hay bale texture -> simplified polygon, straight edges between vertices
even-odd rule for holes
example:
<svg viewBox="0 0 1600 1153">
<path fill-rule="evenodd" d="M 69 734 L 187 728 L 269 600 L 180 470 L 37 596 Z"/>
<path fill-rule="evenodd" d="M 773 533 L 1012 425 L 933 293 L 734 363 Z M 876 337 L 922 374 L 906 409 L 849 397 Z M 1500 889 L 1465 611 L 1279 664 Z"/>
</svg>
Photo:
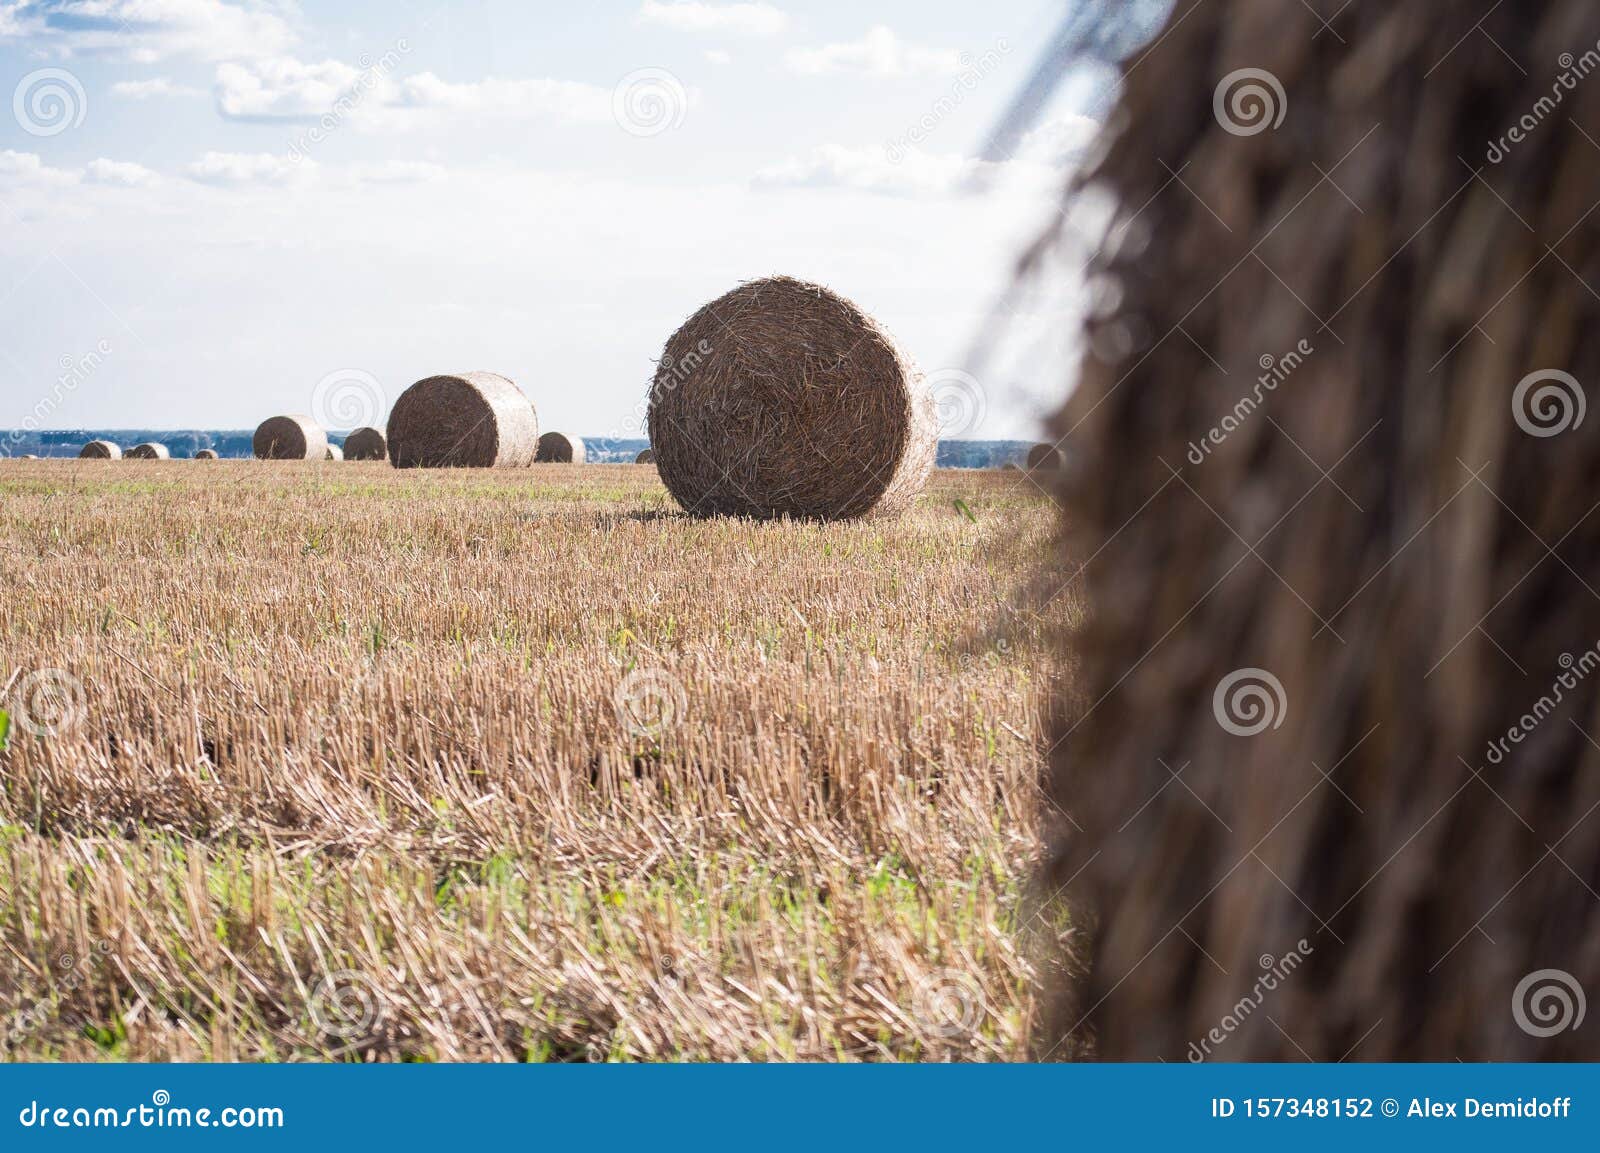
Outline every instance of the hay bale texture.
<svg viewBox="0 0 1600 1153">
<path fill-rule="evenodd" d="M 548 432 L 539 437 L 535 460 L 541 463 L 584 463 L 586 456 L 585 446 L 581 438 L 568 436 L 558 432 Z"/>
<path fill-rule="evenodd" d="M 1026 458 L 1026 466 L 1029 471 L 1045 471 L 1058 469 L 1064 466 L 1064 458 L 1060 449 L 1055 444 L 1041 443 L 1031 447 Z"/>
<path fill-rule="evenodd" d="M 298 414 L 271 417 L 258 426 L 253 438 L 253 454 L 258 460 L 322 460 L 327 457 L 328 443 L 325 431 L 309 416 Z"/>
<path fill-rule="evenodd" d="M 199 449 L 194 456 L 194 460 L 218 460 L 218 455 L 213 449 Z"/>
<path fill-rule="evenodd" d="M 643 464 L 654 463 L 656 459 L 655 452 L 651 449 L 647 448 L 638 453 L 635 460 L 635 464 Z"/>
<path fill-rule="evenodd" d="M 113 460 L 121 459 L 123 455 L 121 448 L 113 442 L 105 440 L 94 440 L 84 445 L 79 454 L 79 459 L 90 459 Z"/>
<path fill-rule="evenodd" d="M 834 519 L 903 512 L 916 498 L 934 464 L 937 430 L 932 399 L 914 366 L 872 317 L 823 286 L 781 277 L 747 282 L 700 309 L 667 341 L 652 384 L 648 420 L 650 441 L 662 479 L 678 503 L 691 514 Z"/>
<path fill-rule="evenodd" d="M 355 430 L 346 438 L 343 447 L 345 459 L 351 461 L 364 461 L 383 460 L 387 458 L 387 441 L 383 432 L 371 427 L 363 427 Z"/>
<path fill-rule="evenodd" d="M 394 467 L 525 467 L 533 463 L 539 443 L 537 414 L 532 403 L 510 379 L 486 371 L 436 376 L 416 382 L 401 395 L 391 412 L 387 428 L 388 455 Z"/>
<path fill-rule="evenodd" d="M 125 453 L 125 459 L 136 460 L 165 460 L 170 459 L 170 451 L 165 444 L 157 442 L 147 442 L 136 445 Z"/>
<path fill-rule="evenodd" d="M 1130 56 L 1109 134 L 1085 177 L 1116 208 L 1086 276 L 1106 304 L 1089 319 L 1079 381 L 1055 427 L 1071 450 L 1060 480 L 1067 570 L 1079 573 L 1087 612 L 1069 653 L 1074 670 L 1048 773 L 1050 850 L 1043 892 L 1066 892 L 1083 968 L 1061 978 L 1047 1053 L 1145 1060 L 1568 1060 L 1600 1057 L 1600 674 L 1600 515 L 1600 423 L 1592 409 L 1600 371 L 1600 233 L 1589 214 L 1600 201 L 1600 82 L 1551 87 L 1558 55 L 1600 42 L 1600 6 L 1586 3 L 1402 5 L 1386 0 L 1181 0 L 1145 52 Z M 1223 83 L 1257 69 L 1255 130 Z M 1043 275 L 1072 245 L 1065 236 L 1037 262 Z"/>
<path fill-rule="evenodd" d="M 330 443 L 327 447 L 325 460 L 335 462 L 342 462 L 345 458 L 344 453 L 341 447 Z"/>
</svg>

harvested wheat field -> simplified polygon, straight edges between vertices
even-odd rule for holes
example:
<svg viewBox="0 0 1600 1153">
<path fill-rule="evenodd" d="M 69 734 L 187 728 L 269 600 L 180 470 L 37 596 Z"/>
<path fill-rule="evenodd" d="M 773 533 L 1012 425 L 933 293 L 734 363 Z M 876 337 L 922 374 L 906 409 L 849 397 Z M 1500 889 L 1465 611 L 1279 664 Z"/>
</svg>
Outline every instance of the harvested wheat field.
<svg viewBox="0 0 1600 1153">
<path fill-rule="evenodd" d="M 18 1058 L 169 1060 L 1020 1059 L 1037 1031 L 1037 997 L 1068 933 L 1065 911 L 1028 890 L 1045 822 L 1037 775 L 1060 671 L 1056 634 L 1079 612 L 1069 572 L 1037 573 L 1056 529 L 1055 508 L 1024 476 L 941 470 L 900 520 L 827 523 L 692 518 L 679 512 L 651 467 L 399 472 L 380 462 L 278 472 L 227 460 L 203 471 L 156 461 L 135 476 L 65 461 L 14 464 L 0 475 L 0 546 L 8 576 L 8 632 L 0 678 L 11 726 L 0 782 L 0 1002 L 12 1010 L 1 1042 Z"/>
</svg>

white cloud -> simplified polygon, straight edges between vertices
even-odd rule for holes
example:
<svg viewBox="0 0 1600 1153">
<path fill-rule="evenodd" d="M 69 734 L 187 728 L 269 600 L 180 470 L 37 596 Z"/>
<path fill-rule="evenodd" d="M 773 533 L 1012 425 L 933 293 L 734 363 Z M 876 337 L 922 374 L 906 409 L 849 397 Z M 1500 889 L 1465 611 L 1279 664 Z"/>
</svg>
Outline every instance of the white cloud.
<svg viewBox="0 0 1600 1153">
<path fill-rule="evenodd" d="M 111 95 L 132 100 L 140 100 L 156 97 L 181 97 L 195 96 L 203 94 L 200 89 L 177 83 L 167 77 L 157 77 L 149 79 L 134 81 L 123 81 L 112 84 L 110 89 Z"/>
<path fill-rule="evenodd" d="M 37 154 L 3 150 L 0 154 L 0 182 L 40 186 L 63 186 L 77 183 L 80 175 L 73 171 L 48 167 Z"/>
<path fill-rule="evenodd" d="M 611 119 L 611 90 L 586 83 L 545 78 L 514 80 L 503 80 L 491 77 L 478 82 L 450 83 L 427 71 L 399 82 L 398 106 L 519 119 L 555 119 L 576 122 L 600 122 Z"/>
<path fill-rule="evenodd" d="M 712 49 L 705 51 L 704 56 L 707 61 L 716 64 L 723 65 L 731 63 L 732 57 L 728 52 L 723 50 Z"/>
<path fill-rule="evenodd" d="M 760 188 L 837 188 L 899 196 L 940 196 L 956 190 L 982 167 L 981 162 L 957 155 L 928 153 L 914 148 L 895 153 L 879 148 L 852 149 L 836 145 L 826 145 L 813 149 L 805 158 L 794 158 L 759 171 L 751 183 Z"/>
<path fill-rule="evenodd" d="M 785 63 L 791 71 L 804 75 L 850 72 L 883 77 L 909 77 L 925 75 L 952 75 L 960 71 L 962 64 L 959 52 L 934 49 L 901 41 L 887 25 L 873 26 L 860 40 L 830 44 L 820 48 L 792 50 L 785 55 Z"/>
<path fill-rule="evenodd" d="M 330 111 L 338 100 L 353 88 L 361 73 L 352 66 L 331 59 L 316 63 L 305 63 L 286 56 L 243 63 L 230 62 L 219 65 L 216 72 L 216 95 L 218 111 L 226 118 L 248 120 L 281 120 L 314 119 Z"/>
<path fill-rule="evenodd" d="M 226 153 L 210 151 L 199 160 L 186 165 L 185 172 L 192 180 L 206 184 L 240 186 L 260 185 L 283 186 L 308 178 L 316 166 L 310 161 L 296 162 L 289 157 L 263 153 L 254 154 Z"/>
<path fill-rule="evenodd" d="M 1016 154 L 1020 158 L 1032 160 L 1045 164 L 1064 165 L 1077 164 L 1102 126 L 1100 122 L 1088 117 L 1076 114 L 1066 114 L 1046 121 L 1026 134 L 1019 143 Z"/>
<path fill-rule="evenodd" d="M 697 0 L 645 0 L 635 19 L 636 23 L 696 32 L 714 32 L 769 37 L 779 34 L 787 24 L 787 14 L 765 2 L 724 4 L 701 2 Z"/>
<path fill-rule="evenodd" d="M 103 157 L 89 163 L 84 171 L 91 182 L 129 187 L 140 187 L 152 185 L 158 182 L 159 178 L 155 172 L 136 163 L 114 161 Z"/>
<path fill-rule="evenodd" d="M 228 4 L 222 0 L 55 0 L 49 3 L 33 0 L 0 9 L 0 36 L 26 36 L 32 46 L 65 54 L 115 53 L 145 64 L 175 56 L 190 56 L 211 60 L 280 55 L 295 42 L 295 34 L 285 18 L 268 6 Z"/>
</svg>

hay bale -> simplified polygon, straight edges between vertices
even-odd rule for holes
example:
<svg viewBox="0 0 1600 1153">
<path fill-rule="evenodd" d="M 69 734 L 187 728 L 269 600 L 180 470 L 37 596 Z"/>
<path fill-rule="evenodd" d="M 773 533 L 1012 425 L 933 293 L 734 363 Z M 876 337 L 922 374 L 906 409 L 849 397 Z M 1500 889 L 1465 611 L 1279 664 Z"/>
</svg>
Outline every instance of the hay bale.
<svg viewBox="0 0 1600 1153">
<path fill-rule="evenodd" d="M 336 445 L 329 444 L 326 450 L 325 461 L 342 462 L 345 458 L 342 448 Z"/>
<path fill-rule="evenodd" d="M 1064 455 L 1056 445 L 1045 443 L 1034 444 L 1027 454 L 1026 466 L 1029 471 L 1044 470 L 1056 470 L 1064 467 Z"/>
<path fill-rule="evenodd" d="M 383 432 L 371 427 L 363 427 L 355 430 L 346 439 L 343 447 L 345 460 L 356 461 L 383 460 L 387 458 L 387 441 Z"/>
<path fill-rule="evenodd" d="M 535 459 L 539 463 L 572 463 L 581 464 L 585 462 L 586 454 L 585 446 L 581 438 L 568 436 L 558 432 L 549 432 L 539 438 Z"/>
<path fill-rule="evenodd" d="M 836 519 L 901 512 L 913 502 L 934 464 L 937 428 L 932 400 L 919 373 L 884 330 L 854 304 L 819 285 L 782 277 L 747 282 L 700 309 L 667 342 L 651 388 L 648 427 L 662 478 L 675 498 L 689 513 Z"/>
<path fill-rule="evenodd" d="M 648 448 L 638 453 L 635 460 L 635 464 L 645 464 L 654 463 L 656 459 L 655 452 Z"/>
<path fill-rule="evenodd" d="M 36 454 L 24 454 L 18 459 L 25 460 L 36 460 L 40 459 Z"/>
<path fill-rule="evenodd" d="M 328 445 L 325 431 L 308 416 L 296 414 L 271 417 L 258 426 L 253 438 L 253 454 L 258 460 L 321 460 L 325 458 Z"/>
<path fill-rule="evenodd" d="M 200 449 L 195 453 L 194 460 L 218 460 L 218 454 L 213 450 L 209 449 Z"/>
<path fill-rule="evenodd" d="M 123 453 L 119 446 L 113 442 L 105 440 L 94 440 L 84 445 L 79 454 L 79 459 L 90 459 L 113 460 L 122 459 Z"/>
<path fill-rule="evenodd" d="M 388 458 L 395 467 L 525 467 L 534 462 L 539 440 L 537 416 L 532 402 L 507 378 L 486 371 L 429 377 L 412 385 L 397 399 L 387 425 Z"/>
<path fill-rule="evenodd" d="M 145 442 L 131 448 L 124 454 L 126 459 L 133 460 L 165 460 L 170 459 L 170 451 L 166 445 L 158 442 Z"/>
</svg>

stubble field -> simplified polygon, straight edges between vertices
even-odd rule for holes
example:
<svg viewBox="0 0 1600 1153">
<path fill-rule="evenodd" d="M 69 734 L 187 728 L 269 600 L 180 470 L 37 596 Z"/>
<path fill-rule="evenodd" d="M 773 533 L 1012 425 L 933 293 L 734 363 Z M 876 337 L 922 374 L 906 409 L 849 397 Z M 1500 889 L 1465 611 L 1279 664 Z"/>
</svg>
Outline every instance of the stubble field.
<svg viewBox="0 0 1600 1153">
<path fill-rule="evenodd" d="M 1036 1025 L 1039 986 L 1071 931 L 1065 910 L 1028 886 L 1046 805 L 1036 785 L 1051 701 L 1062 688 L 1058 638 L 1079 611 L 1070 572 L 1055 562 L 1056 509 L 1021 473 L 938 471 L 915 510 L 897 521 L 815 525 L 682 517 L 649 466 L 541 466 L 527 471 L 397 472 L 383 464 L 0 462 L 0 559 L 6 600 L 0 678 L 11 733 L 0 766 L 0 1048 L 9 1059 L 688 1060 L 1021 1059 Z"/>
</svg>

